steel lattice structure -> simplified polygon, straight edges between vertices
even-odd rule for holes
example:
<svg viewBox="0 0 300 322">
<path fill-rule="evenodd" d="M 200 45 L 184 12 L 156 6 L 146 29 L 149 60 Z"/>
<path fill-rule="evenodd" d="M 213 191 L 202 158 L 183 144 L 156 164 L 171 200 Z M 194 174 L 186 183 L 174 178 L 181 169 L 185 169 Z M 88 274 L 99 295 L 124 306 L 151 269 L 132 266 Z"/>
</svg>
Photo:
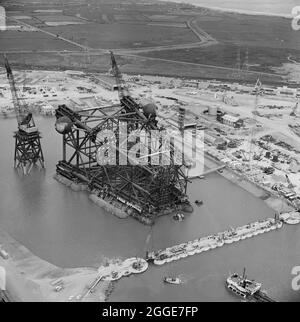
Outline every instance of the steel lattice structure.
<svg viewBox="0 0 300 322">
<path fill-rule="evenodd" d="M 176 209 L 191 211 L 192 208 L 186 198 L 187 179 L 183 167 L 184 157 L 178 162 L 174 143 L 170 142 L 166 136 L 161 135 L 164 130 L 157 127 L 156 108 L 153 104 L 142 105 L 132 98 L 122 76 L 112 52 L 111 53 L 112 71 L 115 76 L 118 87 L 120 101 L 119 105 L 97 108 L 90 108 L 76 113 L 64 105 L 59 106 L 56 112 L 56 130 L 63 135 L 63 160 L 57 164 L 57 173 L 77 183 L 87 183 L 91 191 L 96 192 L 97 196 L 107 201 L 114 201 L 114 205 L 118 204 L 129 214 L 134 215 L 138 218 L 153 218 L 158 214 L 164 214 Z"/>
<path fill-rule="evenodd" d="M 32 133 L 21 132 L 20 130 L 14 133 L 15 142 L 14 165 L 15 168 L 23 168 L 24 174 L 28 173 L 27 172 L 26 167 L 29 164 L 30 167 L 35 164 L 40 163 L 41 168 L 44 168 L 44 158 L 42 150 L 40 140 L 41 138 L 39 130 Z"/>
<path fill-rule="evenodd" d="M 127 125 L 127 133 L 143 129 L 147 132 L 151 130 L 158 130 L 155 122 L 151 122 L 143 116 L 139 106 L 132 99 L 122 98 L 120 106 L 87 109 L 76 113 L 65 106 L 59 106 L 56 112 L 57 120 L 70 120 L 70 130 L 63 134 L 63 158 L 57 165 L 57 173 L 77 183 L 87 183 L 90 189 L 97 192 L 101 198 L 114 198 L 128 205 L 134 213 L 138 212 L 141 216 L 153 216 L 167 210 L 181 209 L 188 205 L 186 195 L 187 179 L 182 166 L 174 164 L 174 158 L 170 157 L 170 165 L 130 164 L 129 159 L 126 165 L 119 164 L 121 157 L 126 157 L 126 150 L 130 149 L 134 143 L 128 142 L 125 148 L 117 148 L 116 159 L 116 164 L 99 164 L 98 152 L 104 144 L 97 139 L 98 133 L 105 129 L 115 133 L 115 146 L 119 146 L 121 140 L 118 135 L 120 131 L 120 126 Z"/>
<path fill-rule="evenodd" d="M 35 124 L 32 114 L 29 112 L 26 104 L 19 93 L 8 59 L 4 56 L 6 72 L 7 76 L 10 86 L 15 114 L 17 119 L 18 126 L 18 130 L 14 134 L 15 142 L 14 165 L 15 168 L 21 168 L 24 174 L 29 173 L 32 167 L 38 163 L 39 163 L 42 168 L 44 168 L 44 158 L 40 142 L 41 136 L 39 131 Z"/>
</svg>

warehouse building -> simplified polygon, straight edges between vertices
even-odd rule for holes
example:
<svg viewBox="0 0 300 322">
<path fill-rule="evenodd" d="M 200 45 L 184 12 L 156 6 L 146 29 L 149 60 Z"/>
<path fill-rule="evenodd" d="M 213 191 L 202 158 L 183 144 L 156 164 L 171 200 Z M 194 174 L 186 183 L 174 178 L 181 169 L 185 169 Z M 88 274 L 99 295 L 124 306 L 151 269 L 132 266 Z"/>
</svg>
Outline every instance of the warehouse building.
<svg viewBox="0 0 300 322">
<path fill-rule="evenodd" d="M 235 128 L 241 128 L 243 125 L 244 124 L 243 120 L 236 116 L 228 114 L 222 113 L 218 113 L 217 118 L 218 121 L 224 124 L 231 126 Z"/>
</svg>

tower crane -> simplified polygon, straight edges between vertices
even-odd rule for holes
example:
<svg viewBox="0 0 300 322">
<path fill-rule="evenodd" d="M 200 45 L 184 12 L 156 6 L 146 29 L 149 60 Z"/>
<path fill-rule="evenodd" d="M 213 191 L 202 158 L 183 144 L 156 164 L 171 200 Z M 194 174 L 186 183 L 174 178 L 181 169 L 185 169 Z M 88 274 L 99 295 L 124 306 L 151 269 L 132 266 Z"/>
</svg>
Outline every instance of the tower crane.
<svg viewBox="0 0 300 322">
<path fill-rule="evenodd" d="M 17 120 L 18 126 L 18 130 L 14 134 L 15 142 L 14 165 L 15 168 L 22 168 L 24 174 L 28 174 L 31 170 L 32 166 L 39 162 L 42 168 L 44 168 L 44 159 L 40 141 L 41 136 L 39 131 L 35 124 L 32 113 L 28 111 L 27 105 L 23 100 L 20 94 L 13 75 L 11 67 L 6 56 L 4 54 L 4 59 L 7 76 L 10 86 L 12 97 L 13 105 Z"/>
<path fill-rule="evenodd" d="M 261 96 L 263 92 L 262 85 L 262 84 L 259 78 L 258 78 L 256 82 L 254 90 L 255 94 L 255 100 L 254 111 L 252 111 L 252 113 L 254 116 L 254 125 L 251 130 L 250 136 L 249 137 L 250 141 L 249 154 L 250 168 L 252 169 L 253 148 L 254 142 L 253 144 L 254 136 L 254 130 L 257 122 L 256 118 L 258 103 L 259 96 Z"/>
<path fill-rule="evenodd" d="M 127 113 L 135 112 L 144 123 L 143 127 L 155 130 L 157 129 L 156 110 L 156 106 L 153 104 L 149 104 L 142 106 L 135 101 L 131 96 L 128 88 L 123 78 L 121 71 L 120 71 L 114 56 L 113 52 L 111 50 L 110 55 L 111 55 L 112 73 L 115 77 L 118 89 L 119 98 L 121 103 L 121 106 L 125 108 Z"/>
<path fill-rule="evenodd" d="M 21 96 L 18 92 L 19 92 L 19 89 L 17 88 L 15 80 L 10 66 L 8 60 L 6 56 L 4 56 L 5 64 L 5 65 L 7 76 L 10 86 L 12 97 L 13 105 L 17 120 L 19 130 L 28 133 L 32 132 L 37 131 L 32 115 L 32 114 L 27 111 L 26 105 Z"/>
<path fill-rule="evenodd" d="M 111 56 L 111 61 L 112 67 L 111 65 L 112 71 L 112 75 L 114 75 L 116 80 L 120 100 L 121 100 L 125 97 L 131 96 L 122 75 L 121 71 L 120 71 L 114 56 L 113 52 L 112 51 L 110 52 Z"/>
</svg>

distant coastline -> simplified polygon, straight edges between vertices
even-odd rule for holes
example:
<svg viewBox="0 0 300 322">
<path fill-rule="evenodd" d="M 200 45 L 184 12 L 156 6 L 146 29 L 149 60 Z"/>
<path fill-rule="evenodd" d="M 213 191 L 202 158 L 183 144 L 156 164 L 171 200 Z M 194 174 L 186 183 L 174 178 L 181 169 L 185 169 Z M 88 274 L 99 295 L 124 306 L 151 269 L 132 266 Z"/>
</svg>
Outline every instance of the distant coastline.
<svg viewBox="0 0 300 322">
<path fill-rule="evenodd" d="M 254 15 L 271 16 L 287 18 L 292 18 L 292 14 L 284 13 L 276 13 L 260 11 L 256 11 L 244 9 L 241 9 L 227 8 L 215 6 L 210 6 L 199 3 L 194 2 L 194 0 L 184 0 L 186 1 L 178 0 L 160 0 L 158 1 L 168 2 L 179 3 L 192 5 L 196 7 L 206 8 L 209 9 L 219 11 L 235 13 L 239 14 Z M 292 11 L 292 6 L 291 9 Z"/>
<path fill-rule="evenodd" d="M 208 6 L 199 5 L 195 4 L 195 6 L 198 6 L 204 8 L 221 11 L 226 12 L 228 12 L 240 14 L 253 15 L 272 16 L 287 18 L 292 18 L 292 15 L 290 14 L 283 14 L 271 13 L 256 11 L 247 10 L 237 9 L 231 9 L 218 7 Z"/>
</svg>

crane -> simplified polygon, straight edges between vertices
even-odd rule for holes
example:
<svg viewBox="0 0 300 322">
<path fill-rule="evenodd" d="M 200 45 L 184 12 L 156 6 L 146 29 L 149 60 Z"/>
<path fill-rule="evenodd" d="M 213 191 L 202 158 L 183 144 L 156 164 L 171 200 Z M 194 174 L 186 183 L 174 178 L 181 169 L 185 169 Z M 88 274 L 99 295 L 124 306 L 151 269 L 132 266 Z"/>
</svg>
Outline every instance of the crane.
<svg viewBox="0 0 300 322">
<path fill-rule="evenodd" d="M 31 133 L 35 131 L 37 131 L 37 127 L 36 127 L 31 113 L 27 111 L 27 107 L 25 103 L 19 94 L 19 89 L 17 88 L 15 80 L 10 65 L 6 56 L 5 54 L 4 57 L 5 65 L 8 81 L 9 81 L 12 97 L 13 105 L 17 120 L 19 130 L 24 132 Z"/>
<path fill-rule="evenodd" d="M 249 151 L 249 155 L 250 167 L 252 171 L 252 163 L 253 153 L 253 149 L 254 141 L 253 143 L 254 137 L 254 130 L 257 122 L 256 118 L 258 103 L 258 99 L 262 94 L 263 93 L 262 84 L 259 78 L 258 78 L 256 82 L 254 90 L 255 94 L 255 100 L 254 111 L 252 111 L 252 113 L 254 116 L 254 125 L 251 130 L 250 137 L 249 135 L 250 144 Z"/>
<path fill-rule="evenodd" d="M 13 105 L 18 125 L 18 130 L 14 134 L 15 142 L 14 165 L 15 168 L 22 168 L 24 175 L 28 174 L 34 165 L 39 162 L 42 168 L 44 168 L 44 158 L 41 146 L 40 139 L 41 137 L 37 127 L 36 126 L 31 112 L 29 112 L 26 104 L 19 93 L 19 90 L 16 84 L 12 70 L 7 58 L 4 54 L 4 60 L 7 76 L 9 83 L 12 96 Z"/>
<path fill-rule="evenodd" d="M 116 79 L 118 90 L 120 100 L 121 100 L 125 97 L 131 96 L 130 95 L 130 94 L 127 86 L 119 69 L 115 59 L 114 55 L 112 51 L 110 51 L 112 67 L 112 75 L 114 75 Z"/>
<path fill-rule="evenodd" d="M 110 51 L 112 68 L 111 69 L 112 75 L 114 75 L 117 83 L 119 98 L 122 106 L 123 106 L 127 113 L 136 113 L 141 120 L 142 120 L 144 124 L 142 128 L 148 128 L 153 130 L 157 129 L 156 110 L 156 106 L 153 104 L 149 104 L 146 106 L 142 106 L 138 103 L 131 96 L 128 88 L 123 78 L 121 71 L 120 71 L 112 51 Z"/>
</svg>

